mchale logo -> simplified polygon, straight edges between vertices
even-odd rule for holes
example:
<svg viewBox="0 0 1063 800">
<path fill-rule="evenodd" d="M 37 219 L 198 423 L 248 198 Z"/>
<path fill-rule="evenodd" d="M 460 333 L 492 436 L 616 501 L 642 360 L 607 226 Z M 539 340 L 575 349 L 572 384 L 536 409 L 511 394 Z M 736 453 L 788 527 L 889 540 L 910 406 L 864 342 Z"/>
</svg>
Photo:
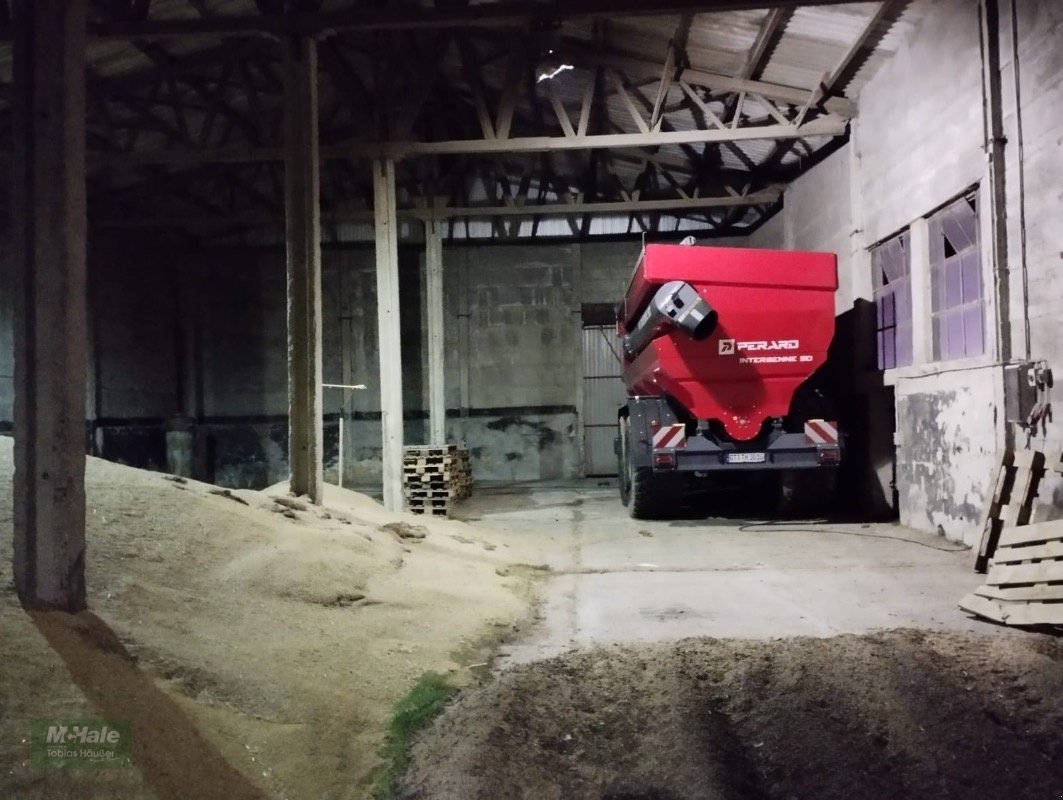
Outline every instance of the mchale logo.
<svg viewBox="0 0 1063 800">
<path fill-rule="evenodd" d="M 31 764 L 36 768 L 118 768 L 131 766 L 131 727 L 129 722 L 123 721 L 90 719 L 46 720 L 39 719 L 31 721 Z"/>
<path fill-rule="evenodd" d="M 118 731 L 104 724 L 100 727 L 85 725 L 74 725 L 70 727 L 66 725 L 50 725 L 47 730 L 46 743 L 51 744 L 105 744 L 114 745 L 119 743 L 121 735 Z"/>
</svg>

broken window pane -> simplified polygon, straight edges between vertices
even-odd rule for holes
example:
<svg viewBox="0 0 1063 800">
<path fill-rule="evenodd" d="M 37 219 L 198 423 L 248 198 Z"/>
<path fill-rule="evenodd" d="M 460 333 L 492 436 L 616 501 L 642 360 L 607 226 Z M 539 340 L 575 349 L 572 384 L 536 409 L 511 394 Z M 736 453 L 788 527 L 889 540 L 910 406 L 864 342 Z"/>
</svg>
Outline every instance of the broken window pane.
<svg viewBox="0 0 1063 800">
<path fill-rule="evenodd" d="M 935 357 L 939 359 L 963 358 L 982 354 L 985 348 L 984 335 L 984 311 L 981 254 L 978 238 L 978 222 L 977 203 L 974 196 L 962 199 L 943 209 L 929 219 L 931 275 L 931 303 Z"/>
</svg>

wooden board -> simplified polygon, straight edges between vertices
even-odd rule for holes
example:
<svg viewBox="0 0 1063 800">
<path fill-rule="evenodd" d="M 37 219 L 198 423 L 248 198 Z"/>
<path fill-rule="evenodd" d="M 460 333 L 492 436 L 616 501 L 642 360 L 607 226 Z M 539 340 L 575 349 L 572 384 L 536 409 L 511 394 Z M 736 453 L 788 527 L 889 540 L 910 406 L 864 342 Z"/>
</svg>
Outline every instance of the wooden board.
<svg viewBox="0 0 1063 800">
<path fill-rule="evenodd" d="M 1008 604 L 1003 610 L 1005 617 L 1005 623 L 1011 625 L 1063 625 L 1063 602 L 1049 603 L 1029 602 L 1031 603 Z"/>
<path fill-rule="evenodd" d="M 441 490 L 414 490 L 404 492 L 404 497 L 411 502 L 425 500 L 445 500 L 456 499 L 456 494 L 450 490 L 445 489 Z"/>
<path fill-rule="evenodd" d="M 449 516 L 448 510 L 444 508 L 409 508 L 408 511 L 415 514 L 426 514 L 432 516 Z"/>
<path fill-rule="evenodd" d="M 1035 584 L 1037 585 L 1003 587 L 997 586 L 983 586 L 976 590 L 975 594 L 986 598 L 1007 601 L 1063 600 L 1063 584 Z"/>
<path fill-rule="evenodd" d="M 1006 508 L 1001 515 L 1004 527 L 1025 525 L 1029 522 L 1035 500 L 1037 496 L 1039 483 L 1044 472 L 1045 455 L 1038 451 L 1022 451 L 1014 454 L 1015 479 Z"/>
<path fill-rule="evenodd" d="M 969 612 L 1003 624 L 1021 626 L 1046 625 L 1063 625 L 1063 602 L 1002 602 L 972 594 L 965 597 L 959 604 L 962 609 Z"/>
<path fill-rule="evenodd" d="M 996 586 L 1019 583 L 1036 583 L 1063 582 L 1063 561 L 1057 560 L 1047 560 L 1029 564 L 1011 564 L 995 565 L 990 568 L 986 581 L 987 585 Z"/>
<path fill-rule="evenodd" d="M 436 446 L 430 445 L 412 445 L 404 446 L 403 450 L 404 454 L 408 453 L 419 454 L 445 454 L 454 453 L 458 451 L 457 445 L 449 445 Z"/>
<path fill-rule="evenodd" d="M 1001 511 L 1010 495 L 1014 479 L 1014 472 L 1012 468 L 1014 457 L 1012 453 L 1005 452 L 1001 456 L 997 469 L 992 493 L 981 520 L 982 536 L 976 553 L 975 572 L 985 573 L 989 560 L 996 547 L 1002 526 L 1000 518 Z"/>
<path fill-rule="evenodd" d="M 964 597 L 959 604 L 960 608 L 973 614 L 998 622 L 1004 622 L 1004 615 L 998 602 L 973 593 Z"/>
<path fill-rule="evenodd" d="M 1012 547 L 998 547 L 992 560 L 992 564 L 1009 564 L 1040 559 L 1056 559 L 1063 558 L 1063 541 L 1056 540 L 1039 545 Z"/>
<path fill-rule="evenodd" d="M 437 476 L 446 478 L 453 477 L 469 477 L 469 471 L 449 466 L 444 466 L 440 468 L 433 466 L 404 466 L 403 471 L 406 476 L 416 475 Z"/>
<path fill-rule="evenodd" d="M 998 545 L 1000 547 L 1047 542 L 1063 538 L 1063 520 L 1053 520 L 1016 527 L 1004 528 L 1000 534 Z"/>
</svg>

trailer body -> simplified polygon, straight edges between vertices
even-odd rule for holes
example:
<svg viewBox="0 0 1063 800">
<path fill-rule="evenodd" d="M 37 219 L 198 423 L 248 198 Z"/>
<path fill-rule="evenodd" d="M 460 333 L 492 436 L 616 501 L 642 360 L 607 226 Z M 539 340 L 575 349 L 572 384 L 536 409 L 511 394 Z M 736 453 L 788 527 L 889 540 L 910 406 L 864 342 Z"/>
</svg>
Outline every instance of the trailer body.
<svg viewBox="0 0 1063 800">
<path fill-rule="evenodd" d="M 638 494 L 643 511 L 674 504 L 682 483 L 677 477 L 702 477 L 725 472 L 818 471 L 829 480 L 841 458 L 842 438 L 831 403 L 810 379 L 825 363 L 835 327 L 836 256 L 824 253 L 653 244 L 645 246 L 618 312 L 618 328 L 623 354 L 622 373 L 629 401 L 618 413 L 617 453 L 620 458 L 621 495 Z"/>
</svg>

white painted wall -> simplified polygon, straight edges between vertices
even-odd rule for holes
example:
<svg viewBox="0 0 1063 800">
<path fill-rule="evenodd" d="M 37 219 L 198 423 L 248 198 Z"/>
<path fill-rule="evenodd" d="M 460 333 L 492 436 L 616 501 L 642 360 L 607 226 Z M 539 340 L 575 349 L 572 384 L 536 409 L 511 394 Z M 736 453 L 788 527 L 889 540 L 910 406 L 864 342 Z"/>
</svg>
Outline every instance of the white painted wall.
<svg viewBox="0 0 1063 800">
<path fill-rule="evenodd" d="M 785 194 L 783 212 L 751 238 L 752 246 L 830 250 L 840 255 L 839 314 L 870 293 L 870 263 L 866 248 L 906 228 L 925 229 L 924 218 L 973 186 L 980 186 L 988 353 L 982 358 L 933 363 L 931 355 L 911 368 L 889 371 L 883 377 L 896 391 L 897 471 L 901 522 L 970 543 L 977 541 L 979 522 L 997 455 L 1005 442 L 1002 366 L 997 355 L 994 279 L 990 253 L 989 170 L 984 148 L 982 51 L 978 3 L 971 0 L 921 0 L 926 7 L 923 22 L 893 58 L 862 90 L 851 143 L 794 183 Z M 1026 316 L 1028 311 L 1032 359 L 1048 359 L 1063 377 L 1063 200 L 1063 4 L 1049 0 L 1017 0 L 1019 92 L 1016 100 L 1010 0 L 1001 0 L 1002 79 L 1006 120 L 1010 307 L 1015 358 L 1026 357 Z M 1049 474 L 1041 494 L 1037 518 L 1063 516 L 1063 481 Z M 1063 418 L 1031 441 L 1056 459 L 1063 448 Z M 913 252 L 913 293 L 929 298 L 929 265 L 925 254 Z M 856 380 L 867 380 L 867 391 L 874 393 L 874 372 L 857 363 Z M 931 354 L 929 324 L 924 324 L 917 352 Z M 1018 446 L 1027 442 L 1019 430 Z"/>
<path fill-rule="evenodd" d="M 1055 0 L 1016 0 L 1018 41 L 1018 58 L 1008 29 L 1002 43 L 1002 76 L 1005 98 L 1005 131 L 1007 138 L 1007 182 L 1012 330 L 1015 356 L 1049 360 L 1063 384 L 1063 180 L 1063 4 Z M 1063 477 L 1050 471 L 1042 485 L 1036 518 L 1063 516 Z M 1057 421 L 1032 437 L 1031 444 L 1057 459 L 1063 450 L 1063 405 L 1058 404 Z M 1011 2 L 1003 2 L 1004 28 L 1011 26 Z M 1024 310 L 1028 309 L 1030 349 L 1026 351 Z M 1014 102 L 1017 63 L 1019 103 Z M 1024 433 L 1019 436 L 1020 446 L 1027 441 Z"/>
</svg>

